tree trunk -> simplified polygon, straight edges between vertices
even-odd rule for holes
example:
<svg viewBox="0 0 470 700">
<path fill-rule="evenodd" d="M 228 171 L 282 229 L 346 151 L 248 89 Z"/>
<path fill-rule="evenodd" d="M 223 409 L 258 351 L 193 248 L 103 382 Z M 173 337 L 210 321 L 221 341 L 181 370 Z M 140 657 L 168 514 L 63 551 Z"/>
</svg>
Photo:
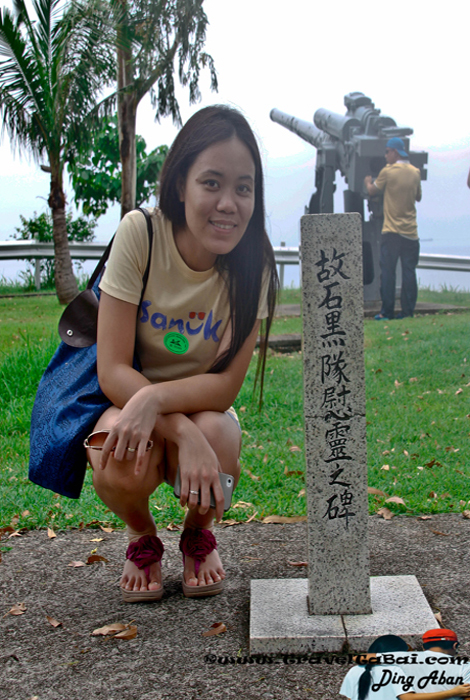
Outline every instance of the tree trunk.
<svg viewBox="0 0 470 700">
<path fill-rule="evenodd" d="M 53 174 L 51 176 L 51 188 L 48 203 L 52 211 L 54 248 L 55 258 L 55 283 L 58 299 L 61 304 L 68 304 L 78 295 L 78 286 L 74 275 L 67 235 L 65 212 L 65 196 L 62 185 L 61 177 Z"/>
<path fill-rule="evenodd" d="M 134 95 L 130 95 L 122 96 L 119 100 L 118 108 L 119 142 L 120 154 L 122 170 L 121 177 L 121 217 L 136 207 L 136 110 L 134 106 Z"/>
<path fill-rule="evenodd" d="M 117 51 L 118 73 L 118 122 L 120 155 L 122 168 L 121 209 L 121 218 L 135 207 L 136 195 L 136 114 L 137 108 L 135 92 L 121 93 L 124 89 L 133 83 L 133 69 L 132 48 L 125 38 L 126 30 L 124 21 L 118 29 L 118 46 Z"/>
</svg>

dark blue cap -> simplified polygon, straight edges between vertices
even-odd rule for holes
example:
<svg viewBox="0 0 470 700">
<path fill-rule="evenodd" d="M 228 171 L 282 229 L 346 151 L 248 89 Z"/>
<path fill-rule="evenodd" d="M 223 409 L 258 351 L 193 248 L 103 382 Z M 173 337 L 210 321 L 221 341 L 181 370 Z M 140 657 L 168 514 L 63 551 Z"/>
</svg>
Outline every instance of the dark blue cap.
<svg viewBox="0 0 470 700">
<path fill-rule="evenodd" d="M 388 140 L 386 147 L 392 149 L 396 150 L 401 156 L 405 158 L 410 158 L 405 150 L 404 143 L 402 139 L 398 137 L 393 137 Z"/>
</svg>

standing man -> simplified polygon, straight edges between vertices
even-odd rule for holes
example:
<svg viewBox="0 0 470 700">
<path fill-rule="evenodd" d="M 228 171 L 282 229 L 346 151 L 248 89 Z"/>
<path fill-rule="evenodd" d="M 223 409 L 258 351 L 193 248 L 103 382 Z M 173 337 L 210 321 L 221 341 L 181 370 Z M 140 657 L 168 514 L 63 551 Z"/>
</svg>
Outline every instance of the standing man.
<svg viewBox="0 0 470 700">
<path fill-rule="evenodd" d="M 396 318 L 412 317 L 417 299 L 417 289 L 416 268 L 419 257 L 419 242 L 417 227 L 415 202 L 421 200 L 422 195 L 419 169 L 410 164 L 402 139 L 394 137 L 387 142 L 385 153 L 387 164 L 380 172 L 375 182 L 370 175 L 365 178 L 365 186 L 370 197 L 380 193 L 384 194 L 384 219 L 380 254 L 382 307 L 380 313 L 375 316 L 375 320 L 389 320 L 395 317 L 394 313 L 397 261 L 401 259 L 402 275 L 401 302 L 401 313 Z"/>
</svg>

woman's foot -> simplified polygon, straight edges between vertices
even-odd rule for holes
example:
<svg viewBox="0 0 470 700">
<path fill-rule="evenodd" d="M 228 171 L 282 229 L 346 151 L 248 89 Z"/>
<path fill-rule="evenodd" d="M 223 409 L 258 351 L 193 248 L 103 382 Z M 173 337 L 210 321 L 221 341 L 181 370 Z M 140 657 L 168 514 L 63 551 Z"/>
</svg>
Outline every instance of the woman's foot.
<svg viewBox="0 0 470 700">
<path fill-rule="evenodd" d="M 160 539 L 154 534 L 134 534 L 129 537 L 129 545 L 126 556 L 127 557 L 120 583 L 125 602 L 137 602 L 145 600 L 159 600 L 163 594 L 161 566 L 160 560 L 163 554 L 163 545 Z"/>
<path fill-rule="evenodd" d="M 214 595 L 222 591 L 225 572 L 218 553 L 216 540 L 211 530 L 204 528 L 186 528 L 183 532 L 179 547 L 183 553 L 184 566 L 183 579 L 183 592 L 188 597 L 198 597 L 206 595 Z"/>
</svg>

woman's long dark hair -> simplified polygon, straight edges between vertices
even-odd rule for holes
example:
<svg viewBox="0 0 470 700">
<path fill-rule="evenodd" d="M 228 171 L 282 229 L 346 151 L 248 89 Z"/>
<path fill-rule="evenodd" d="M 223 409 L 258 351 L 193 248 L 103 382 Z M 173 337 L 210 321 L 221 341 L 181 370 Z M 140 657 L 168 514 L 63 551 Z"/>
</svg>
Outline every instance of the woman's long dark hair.
<svg viewBox="0 0 470 700">
<path fill-rule="evenodd" d="M 237 353 L 252 330 L 256 320 L 264 272 L 268 275 L 268 316 L 263 326 L 256 378 L 260 378 L 260 404 L 262 396 L 268 337 L 273 318 L 279 283 L 273 250 L 265 228 L 264 188 L 261 158 L 256 140 L 249 124 L 240 112 L 227 106 L 215 105 L 201 110 L 192 116 L 179 133 L 171 147 L 163 167 L 160 179 L 160 209 L 176 228 L 184 226 L 186 222 L 184 204 L 180 200 L 179 193 L 186 180 L 188 171 L 201 152 L 216 143 L 228 140 L 234 136 L 246 145 L 252 156 L 255 167 L 255 192 L 254 211 L 244 235 L 235 248 L 228 254 L 218 256 L 216 266 L 228 284 L 232 338 L 228 350 L 217 359 L 209 372 L 218 373 L 226 369 Z"/>
<path fill-rule="evenodd" d="M 382 653 L 408 651 L 408 645 L 401 637 L 394 635 L 384 635 L 377 638 L 370 646 L 367 653 Z M 366 663 L 364 671 L 359 680 L 358 693 L 358 700 L 366 700 L 368 695 L 372 680 L 371 671 L 373 667 L 377 665 L 377 663 Z"/>
</svg>

